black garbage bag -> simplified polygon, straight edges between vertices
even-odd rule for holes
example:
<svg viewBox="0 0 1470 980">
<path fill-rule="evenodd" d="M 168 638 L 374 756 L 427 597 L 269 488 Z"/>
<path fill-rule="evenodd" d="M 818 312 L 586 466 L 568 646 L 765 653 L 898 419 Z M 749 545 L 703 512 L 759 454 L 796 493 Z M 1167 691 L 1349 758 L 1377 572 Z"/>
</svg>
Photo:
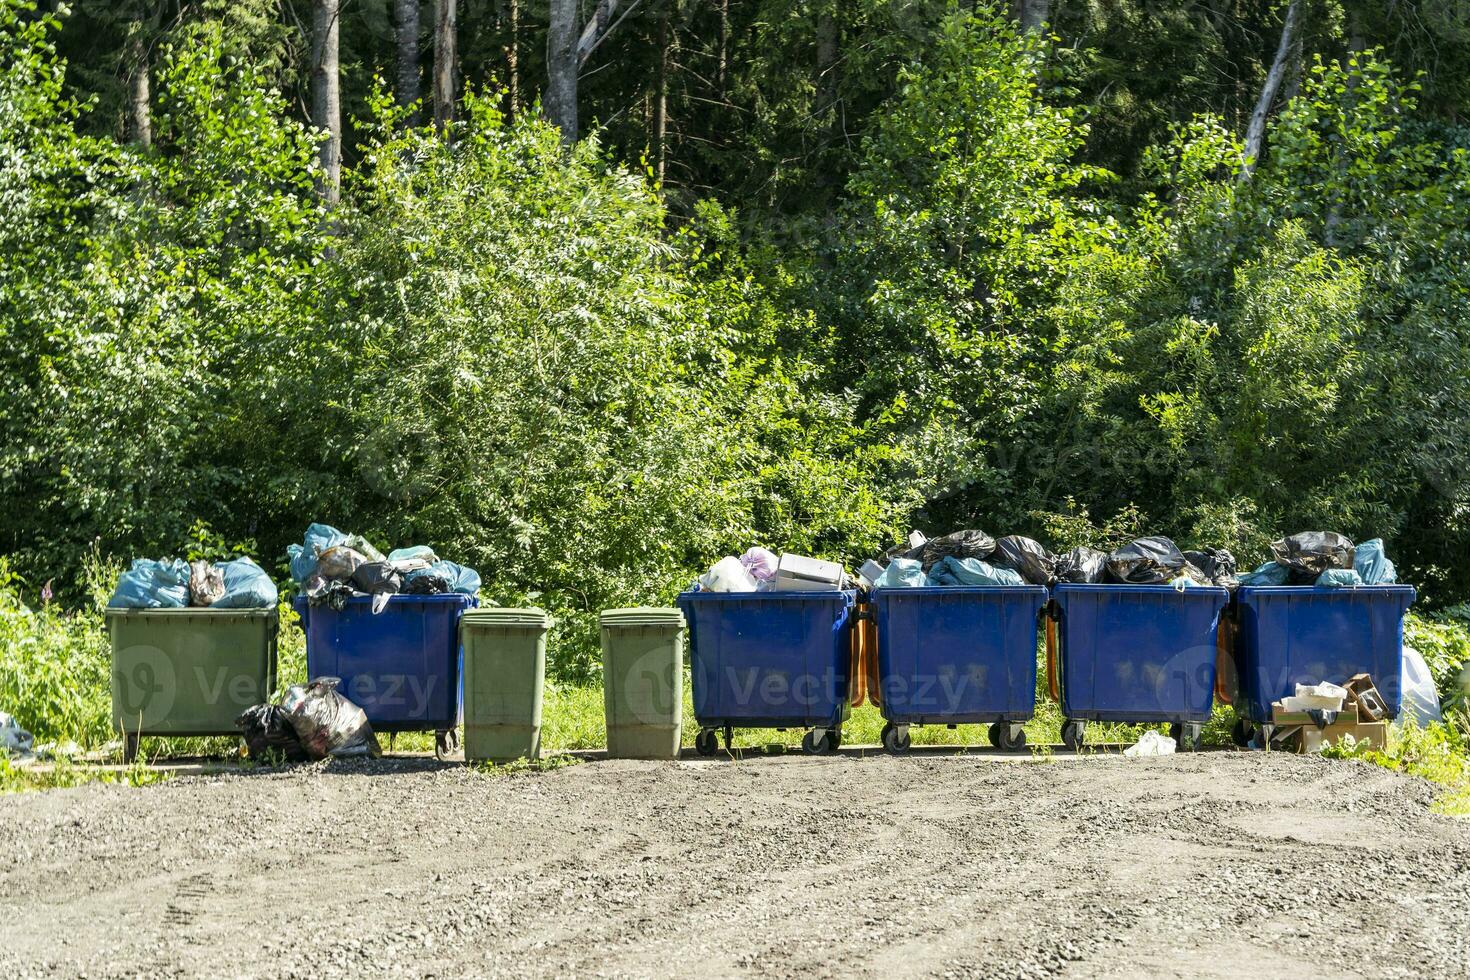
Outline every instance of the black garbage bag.
<svg viewBox="0 0 1470 980">
<path fill-rule="evenodd" d="M 902 557 L 920 560 L 926 573 L 946 557 L 985 559 L 996 547 L 995 539 L 981 530 L 960 530 L 947 535 L 929 540 L 919 547 L 903 552 Z"/>
<path fill-rule="evenodd" d="M 1356 550 L 1354 543 L 1344 535 L 1333 532 L 1309 531 L 1285 537 L 1272 543 L 1270 547 L 1276 562 L 1290 571 L 1293 582 L 1304 583 L 1315 582 L 1316 578 L 1329 569 L 1354 569 Z"/>
<path fill-rule="evenodd" d="M 1027 583 L 1037 585 L 1050 585 L 1054 579 L 1055 557 L 1036 540 L 1017 535 L 1007 535 L 997 540 L 993 551 L 988 559 L 992 563 L 1018 572 Z"/>
<path fill-rule="evenodd" d="M 1054 572 L 1057 581 L 1075 584 L 1095 584 L 1103 581 L 1106 571 L 1107 554 L 1087 546 L 1080 546 L 1056 557 Z"/>
<path fill-rule="evenodd" d="M 282 706 L 306 753 L 312 758 L 363 756 L 379 757 L 381 748 L 363 710 L 336 691 L 341 679 L 334 677 L 323 677 L 313 680 L 306 686 L 296 685 L 289 689 Z"/>
<path fill-rule="evenodd" d="M 429 570 L 406 577 L 404 581 L 403 594 L 412 595 L 433 595 L 445 593 L 451 591 L 451 583 L 448 577 L 440 573 Z"/>
<path fill-rule="evenodd" d="M 386 607 L 389 596 L 401 593 L 403 589 L 403 571 L 393 563 L 384 561 L 363 563 L 354 570 L 351 579 L 352 586 L 372 597 L 372 612 L 377 615 Z"/>
<path fill-rule="evenodd" d="M 294 762 L 306 761 L 309 757 L 304 749 L 284 707 L 271 704 L 258 704 L 247 709 L 235 720 L 235 726 L 241 729 L 250 759 L 268 759 L 272 754 L 287 761 Z"/>
<path fill-rule="evenodd" d="M 1226 549 L 1207 548 L 1199 551 L 1184 551 L 1184 556 L 1189 565 L 1200 572 L 1205 582 L 1228 589 L 1232 589 L 1238 586 L 1237 563 L 1232 553 Z"/>
<path fill-rule="evenodd" d="M 301 585 L 302 593 L 313 606 L 325 605 L 338 611 L 344 609 L 348 599 L 361 594 L 349 582 L 338 579 L 328 579 L 318 574 L 312 574 Z"/>
<path fill-rule="evenodd" d="M 1161 536 L 1151 536 L 1138 539 L 1112 552 L 1107 559 L 1108 578 L 1112 581 L 1125 584 L 1164 584 L 1184 573 L 1188 561 L 1171 539 Z"/>
</svg>

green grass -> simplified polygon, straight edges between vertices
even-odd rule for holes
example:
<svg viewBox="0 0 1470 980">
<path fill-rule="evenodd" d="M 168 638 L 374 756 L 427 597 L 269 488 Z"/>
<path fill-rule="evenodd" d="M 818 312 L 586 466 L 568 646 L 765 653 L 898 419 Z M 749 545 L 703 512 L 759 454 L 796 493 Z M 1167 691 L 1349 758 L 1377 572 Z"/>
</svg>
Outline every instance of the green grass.
<svg viewBox="0 0 1470 980">
<path fill-rule="evenodd" d="M 123 770 L 101 769 L 91 766 L 76 765 L 60 759 L 53 764 L 37 764 L 17 765 L 12 763 L 7 756 L 0 754 L 0 793 L 65 788 L 91 784 L 116 784 L 136 787 L 161 782 L 168 778 L 168 773 L 149 768 L 141 756 L 137 763 Z"/>
</svg>

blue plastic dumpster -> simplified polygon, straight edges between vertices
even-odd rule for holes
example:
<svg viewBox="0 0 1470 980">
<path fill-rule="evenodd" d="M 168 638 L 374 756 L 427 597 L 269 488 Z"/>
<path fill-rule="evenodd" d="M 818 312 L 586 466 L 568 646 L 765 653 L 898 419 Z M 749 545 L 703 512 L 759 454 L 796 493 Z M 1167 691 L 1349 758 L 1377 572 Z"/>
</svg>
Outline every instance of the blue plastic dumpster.
<svg viewBox="0 0 1470 980">
<path fill-rule="evenodd" d="M 1075 750 L 1083 744 L 1086 721 L 1134 723 L 1168 722 L 1181 749 L 1198 748 L 1202 725 L 1210 719 L 1216 674 L 1217 630 L 1230 596 L 1226 589 L 1210 586 L 1193 586 L 1180 590 L 1168 585 L 1133 586 L 1061 584 L 1054 588 L 1051 614 L 1058 619 L 1060 701 L 1065 721 L 1062 731 L 1063 743 Z"/>
<path fill-rule="evenodd" d="M 735 728 L 808 728 L 802 747 L 811 755 L 834 752 L 841 744 L 841 726 L 848 712 L 855 590 L 810 592 L 685 592 L 676 600 L 688 623 L 694 715 L 700 729 L 695 742 L 699 754 L 712 755 L 717 749 L 717 731 L 723 728 L 727 750 Z"/>
<path fill-rule="evenodd" d="M 888 588 L 873 590 L 872 601 L 878 636 L 879 704 L 884 718 L 883 743 L 888 752 L 903 753 L 910 745 L 910 725 L 989 723 L 991 745 L 1010 751 L 1026 746 L 1021 724 L 1033 717 L 1035 706 L 1037 627 L 1048 596 L 1044 586 L 1019 586 Z"/>
<path fill-rule="evenodd" d="M 1233 735 L 1241 745 L 1253 735 L 1247 725 L 1270 726 L 1272 702 L 1295 693 L 1295 684 L 1342 683 L 1361 672 L 1371 676 L 1392 718 L 1401 707 L 1402 635 L 1404 616 L 1417 595 L 1409 585 L 1379 585 L 1337 588 L 1308 586 L 1242 587 L 1237 591 L 1235 662 L 1240 683 L 1236 709 L 1242 719 Z"/>
<path fill-rule="evenodd" d="M 463 612 L 477 604 L 473 596 L 451 593 L 432 595 L 392 595 L 381 613 L 372 614 L 370 596 L 349 597 L 340 611 L 328 605 L 311 606 L 303 596 L 294 599 L 294 609 L 301 617 L 306 637 L 307 676 L 339 676 L 341 693 L 364 710 L 372 727 L 378 732 L 435 731 L 437 752 L 443 754 L 448 748 L 460 714 L 460 661 L 459 621 Z"/>
</svg>

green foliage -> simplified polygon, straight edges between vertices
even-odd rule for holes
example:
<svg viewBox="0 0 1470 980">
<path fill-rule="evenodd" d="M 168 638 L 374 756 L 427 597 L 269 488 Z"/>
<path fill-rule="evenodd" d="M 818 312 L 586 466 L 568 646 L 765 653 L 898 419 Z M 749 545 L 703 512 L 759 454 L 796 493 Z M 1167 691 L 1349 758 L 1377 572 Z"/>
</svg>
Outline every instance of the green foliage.
<svg viewBox="0 0 1470 980">
<path fill-rule="evenodd" d="M 84 747 L 105 743 L 110 737 L 111 702 L 110 651 L 100 613 L 94 608 L 66 614 L 54 603 L 42 603 L 38 609 L 28 606 L 20 596 L 22 582 L 0 560 L 0 709 L 10 714 L 41 743 L 74 740 Z"/>
</svg>

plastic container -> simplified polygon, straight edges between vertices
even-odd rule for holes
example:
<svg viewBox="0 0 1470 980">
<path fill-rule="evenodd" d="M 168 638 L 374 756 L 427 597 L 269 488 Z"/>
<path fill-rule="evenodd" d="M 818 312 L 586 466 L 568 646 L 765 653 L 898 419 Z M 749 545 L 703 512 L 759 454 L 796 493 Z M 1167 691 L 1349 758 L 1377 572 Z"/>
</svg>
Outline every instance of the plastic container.
<svg viewBox="0 0 1470 980">
<path fill-rule="evenodd" d="M 1012 586 L 891 588 L 873 590 L 870 598 L 876 622 L 880 709 L 886 721 L 882 743 L 890 752 L 901 753 L 909 747 L 909 725 L 989 723 L 992 744 L 1008 750 L 1023 748 L 1026 740 L 1020 725 L 1034 716 L 1038 624 L 1048 596 L 1044 586 Z"/>
<path fill-rule="evenodd" d="M 717 750 L 716 729 L 724 729 L 728 749 L 734 728 L 809 728 L 802 747 L 811 755 L 833 752 L 841 743 L 841 725 L 848 711 L 855 589 L 842 591 L 725 593 L 700 591 L 682 593 L 676 602 L 688 622 L 694 713 L 701 730 L 695 744 L 700 754 L 711 755 Z"/>
<path fill-rule="evenodd" d="M 1217 632 L 1230 595 L 1223 587 L 1193 586 L 1180 590 L 1168 585 L 1104 585 L 1060 584 L 1054 587 L 1051 614 L 1057 618 L 1060 701 L 1065 721 L 1062 732 L 1064 744 L 1075 750 L 1083 744 L 1086 722 L 1169 723 L 1180 750 L 1198 747 L 1201 727 L 1210 719 L 1216 675 Z"/>
<path fill-rule="evenodd" d="M 239 735 L 234 721 L 247 707 L 267 701 L 275 688 L 278 623 L 276 608 L 258 609 L 171 608 L 167 609 L 106 609 L 105 618 L 112 648 L 112 726 L 124 736 L 124 756 L 129 761 L 136 757 L 138 736 L 190 736 Z"/>
<path fill-rule="evenodd" d="M 676 759 L 680 755 L 683 691 L 683 653 L 686 624 L 683 614 L 676 608 L 639 608 L 605 610 L 600 616 L 604 696 L 609 758 Z"/>
<path fill-rule="evenodd" d="M 464 612 L 459 626 L 464 655 L 464 749 L 466 759 L 499 762 L 540 758 L 543 693 L 549 616 L 540 608 L 490 608 Z"/>
<path fill-rule="evenodd" d="M 473 597 L 457 593 L 418 596 L 391 595 L 380 614 L 371 613 L 371 596 L 350 596 L 340 611 L 327 604 L 312 606 L 300 595 L 294 601 L 294 609 L 301 617 L 306 637 L 307 676 L 334 676 L 342 679 L 338 691 L 363 709 L 376 732 L 435 731 L 437 751 L 447 750 L 459 713 L 459 621 L 463 612 L 477 603 Z"/>
<path fill-rule="evenodd" d="M 1391 717 L 1397 715 L 1402 703 L 1402 633 L 1404 616 L 1417 595 L 1413 587 L 1406 584 L 1336 588 L 1311 586 L 1243 587 L 1237 590 L 1235 659 L 1239 690 L 1235 708 L 1245 723 L 1261 726 L 1270 724 L 1272 702 L 1296 694 L 1296 684 L 1342 683 L 1361 672 L 1371 676 Z M 1234 737 L 1242 743 L 1252 734 L 1239 724 Z"/>
</svg>

